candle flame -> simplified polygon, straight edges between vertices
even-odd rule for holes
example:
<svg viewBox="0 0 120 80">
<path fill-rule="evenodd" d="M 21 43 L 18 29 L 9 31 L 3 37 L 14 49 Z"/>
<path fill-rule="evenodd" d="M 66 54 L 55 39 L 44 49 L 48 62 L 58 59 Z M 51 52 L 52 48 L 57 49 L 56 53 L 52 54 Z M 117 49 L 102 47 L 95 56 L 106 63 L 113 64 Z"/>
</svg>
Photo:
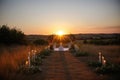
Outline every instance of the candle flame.
<svg viewBox="0 0 120 80">
<path fill-rule="evenodd" d="M 27 60 L 25 64 L 28 65 L 28 61 Z"/>
</svg>

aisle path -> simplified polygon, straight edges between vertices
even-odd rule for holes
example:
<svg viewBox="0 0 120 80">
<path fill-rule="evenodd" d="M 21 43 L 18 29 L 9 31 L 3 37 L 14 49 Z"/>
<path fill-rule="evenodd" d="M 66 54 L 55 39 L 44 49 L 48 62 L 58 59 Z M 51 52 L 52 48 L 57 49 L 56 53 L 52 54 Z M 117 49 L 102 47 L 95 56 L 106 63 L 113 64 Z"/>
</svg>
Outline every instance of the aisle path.
<svg viewBox="0 0 120 80">
<path fill-rule="evenodd" d="M 43 72 L 42 73 L 42 74 L 44 78 L 42 79 L 47 80 L 100 80 L 97 75 L 90 70 L 84 63 L 80 61 L 75 57 L 68 52 L 55 52 L 50 56 L 49 56 L 45 59 L 44 60 L 42 67 Z"/>
</svg>

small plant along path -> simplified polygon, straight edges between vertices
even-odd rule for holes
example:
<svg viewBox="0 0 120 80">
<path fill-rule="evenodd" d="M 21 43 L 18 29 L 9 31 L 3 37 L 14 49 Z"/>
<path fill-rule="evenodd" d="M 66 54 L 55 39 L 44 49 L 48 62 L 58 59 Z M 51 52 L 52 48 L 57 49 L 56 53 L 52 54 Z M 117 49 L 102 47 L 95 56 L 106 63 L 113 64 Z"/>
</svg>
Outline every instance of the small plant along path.
<svg viewBox="0 0 120 80">
<path fill-rule="evenodd" d="M 69 52 L 55 52 L 53 53 L 45 59 L 44 59 L 42 67 L 42 74 L 43 80 L 101 80 L 99 76 L 98 76 L 87 67 L 84 63 L 80 61 Z"/>
</svg>

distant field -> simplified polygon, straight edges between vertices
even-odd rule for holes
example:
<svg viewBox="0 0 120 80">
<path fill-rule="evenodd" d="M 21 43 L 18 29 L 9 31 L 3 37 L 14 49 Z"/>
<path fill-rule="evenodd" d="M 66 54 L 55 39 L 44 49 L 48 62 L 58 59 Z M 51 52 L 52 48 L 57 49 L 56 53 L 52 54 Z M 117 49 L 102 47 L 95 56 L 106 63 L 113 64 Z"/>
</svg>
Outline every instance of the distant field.
<svg viewBox="0 0 120 80">
<path fill-rule="evenodd" d="M 96 59 L 98 59 L 98 53 L 100 52 L 105 56 L 106 60 L 108 60 L 110 62 L 120 64 L 120 45 L 100 45 L 86 44 L 78 43 L 79 46 L 81 51 L 84 51 L 89 53 L 94 56 L 96 56 Z"/>
<path fill-rule="evenodd" d="M 77 57 L 79 60 L 85 62 L 88 66 L 93 72 L 97 69 L 96 68 L 90 67 L 88 64 L 92 62 L 98 62 L 99 61 L 99 57 L 98 53 L 101 52 L 105 59 L 107 63 L 113 64 L 116 65 L 120 65 L 120 45 L 99 45 L 87 44 L 83 44 L 82 41 L 78 41 L 76 42 L 80 49 L 80 51 L 85 52 L 86 52 L 90 55 L 89 56 Z M 120 79 L 119 74 L 120 73 L 116 74 L 112 73 L 114 74 L 112 74 L 108 75 L 110 74 L 104 75 L 103 73 L 102 77 L 104 77 L 102 78 L 107 77 L 107 80 L 119 80 Z"/>
</svg>

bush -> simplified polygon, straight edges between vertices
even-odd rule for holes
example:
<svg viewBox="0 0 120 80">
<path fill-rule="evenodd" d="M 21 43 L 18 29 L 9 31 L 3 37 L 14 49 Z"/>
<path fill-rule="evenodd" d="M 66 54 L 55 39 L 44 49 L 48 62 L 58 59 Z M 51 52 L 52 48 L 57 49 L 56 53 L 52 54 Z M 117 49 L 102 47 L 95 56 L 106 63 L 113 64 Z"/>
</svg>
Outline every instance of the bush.
<svg viewBox="0 0 120 80">
<path fill-rule="evenodd" d="M 88 65 L 92 67 L 101 67 L 102 65 L 100 62 L 96 61 L 97 62 L 93 61 L 95 62 L 88 62 Z"/>
<path fill-rule="evenodd" d="M 110 64 L 106 64 L 105 66 L 99 67 L 96 68 L 96 72 L 102 74 L 113 74 L 114 73 L 115 74 L 119 73 L 120 75 L 120 65 Z"/>
<path fill-rule="evenodd" d="M 45 56 L 49 56 L 51 52 L 50 50 L 44 49 L 46 50 L 42 50 L 40 53 L 40 54 Z"/>
<path fill-rule="evenodd" d="M 33 43 L 36 45 L 48 45 L 48 41 L 47 41 L 43 39 L 37 39 L 39 40 L 35 40 Z"/>
<path fill-rule="evenodd" d="M 50 50 L 53 50 L 53 45 L 50 45 Z"/>
<path fill-rule="evenodd" d="M 22 31 L 18 30 L 15 28 L 10 29 L 7 25 L 4 25 L 0 26 L 0 44 L 8 44 L 6 45 L 13 44 L 27 44 L 26 38 L 24 33 Z"/>
<path fill-rule="evenodd" d="M 90 44 L 101 45 L 120 45 L 120 39 L 118 38 L 119 39 L 114 39 L 104 40 L 100 40 L 102 39 L 98 40 L 97 39 L 91 40 L 89 42 Z"/>
<path fill-rule="evenodd" d="M 49 56 L 50 55 L 52 51 L 47 49 L 43 49 L 38 55 L 39 57 L 44 58 L 46 57 L 44 56 Z"/>
<path fill-rule="evenodd" d="M 30 68 L 29 65 L 27 65 L 23 64 L 22 67 L 21 65 L 18 71 L 19 72 L 21 72 L 27 74 L 33 74 L 39 72 L 43 71 L 42 70 L 40 66 L 41 65 L 43 61 L 42 60 L 42 56 L 45 56 L 43 57 L 50 55 L 51 51 L 46 49 L 43 50 L 39 53 L 35 55 L 37 56 L 32 56 L 30 59 L 30 66 L 31 64 Z"/>
<path fill-rule="evenodd" d="M 26 74 L 34 74 L 38 72 L 41 72 L 42 71 L 40 67 L 41 66 L 34 66 L 30 67 L 29 68 L 27 67 L 21 67 L 19 71 L 20 72 Z"/>
<path fill-rule="evenodd" d="M 102 74 L 111 74 L 116 73 L 114 74 L 119 73 L 120 73 L 120 65 L 118 63 L 117 65 L 110 63 L 106 63 L 106 65 L 102 65 L 100 62 L 96 61 L 97 62 L 88 62 L 88 65 L 95 68 L 95 72 Z"/>
<path fill-rule="evenodd" d="M 31 65 L 36 66 L 38 66 L 42 64 L 42 58 L 40 56 L 36 56 L 34 60 L 33 58 L 31 61 Z"/>
<path fill-rule="evenodd" d="M 84 56 L 89 56 L 89 53 L 78 50 L 77 51 L 74 49 L 72 49 L 70 50 L 72 54 L 73 54 L 77 57 Z"/>
<path fill-rule="evenodd" d="M 83 43 L 86 44 L 89 42 L 86 40 L 84 40 Z"/>
</svg>

